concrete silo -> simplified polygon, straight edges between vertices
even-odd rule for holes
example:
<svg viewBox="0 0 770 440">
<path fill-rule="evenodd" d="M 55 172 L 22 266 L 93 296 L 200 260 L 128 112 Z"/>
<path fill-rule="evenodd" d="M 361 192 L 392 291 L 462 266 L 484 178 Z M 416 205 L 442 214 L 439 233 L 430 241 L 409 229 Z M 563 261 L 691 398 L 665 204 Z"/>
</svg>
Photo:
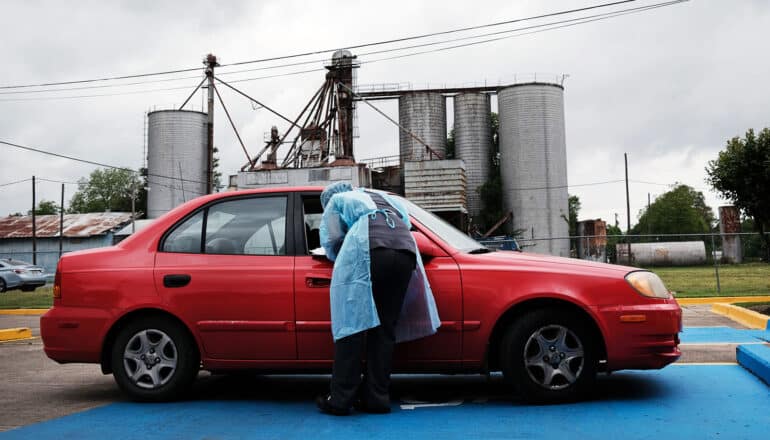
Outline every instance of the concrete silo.
<svg viewBox="0 0 770 440">
<path fill-rule="evenodd" d="M 447 128 L 446 117 L 446 99 L 442 94 L 433 92 L 420 92 L 416 93 L 405 93 L 399 97 L 399 124 L 414 133 L 430 146 L 432 150 L 439 154 L 440 158 L 444 158 L 446 147 Z M 425 147 L 401 129 L 399 139 L 402 170 L 404 161 L 418 161 L 431 159 Z"/>
<path fill-rule="evenodd" d="M 498 94 L 499 119 L 500 123 L 499 134 L 501 161 L 501 175 L 503 187 L 503 202 L 506 209 L 513 212 L 513 225 L 515 230 L 523 230 L 523 239 L 533 238 L 568 237 L 568 199 L 563 87 L 555 84 L 529 83 L 502 88 Z M 569 240 L 565 239 L 527 241 L 527 251 L 569 257 Z"/>
<path fill-rule="evenodd" d="M 488 180 L 491 166 L 491 155 L 493 144 L 490 114 L 491 108 L 489 95 L 482 93 L 462 93 L 455 96 L 454 101 L 454 127 L 455 157 L 464 161 L 467 184 L 467 209 L 470 216 L 474 219 L 474 223 L 478 223 L 478 217 L 483 208 L 478 189 Z"/>
<path fill-rule="evenodd" d="M 206 194 L 206 170 L 208 157 L 207 148 L 206 113 L 181 110 L 162 110 L 148 113 L 148 187 L 148 218 L 156 218 L 188 200 Z"/>
</svg>

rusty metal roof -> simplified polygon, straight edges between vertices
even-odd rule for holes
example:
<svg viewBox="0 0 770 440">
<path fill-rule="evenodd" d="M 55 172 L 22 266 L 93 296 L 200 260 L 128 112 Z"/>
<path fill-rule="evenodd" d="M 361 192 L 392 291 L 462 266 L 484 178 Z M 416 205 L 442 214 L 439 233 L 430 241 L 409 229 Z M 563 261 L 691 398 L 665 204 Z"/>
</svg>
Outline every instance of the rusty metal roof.
<svg viewBox="0 0 770 440">
<path fill-rule="evenodd" d="M 107 212 L 103 213 L 71 214 L 64 214 L 64 237 L 87 237 L 105 234 L 110 231 L 123 226 L 131 220 L 131 213 L 115 212 Z M 0 238 L 32 238 L 32 216 L 12 216 L 0 218 Z M 36 237 L 59 237 L 60 215 L 37 215 L 36 220 Z"/>
</svg>

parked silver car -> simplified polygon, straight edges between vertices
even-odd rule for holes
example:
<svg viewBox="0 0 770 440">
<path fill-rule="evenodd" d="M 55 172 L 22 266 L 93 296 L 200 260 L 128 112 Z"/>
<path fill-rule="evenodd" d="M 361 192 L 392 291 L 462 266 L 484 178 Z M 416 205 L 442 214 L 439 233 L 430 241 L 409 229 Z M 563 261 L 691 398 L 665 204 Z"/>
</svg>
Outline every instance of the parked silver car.
<svg viewBox="0 0 770 440">
<path fill-rule="evenodd" d="M 0 294 L 8 290 L 18 288 L 22 283 L 21 279 L 12 269 L 8 267 L 0 266 Z"/>
<path fill-rule="evenodd" d="M 34 265 L 30 263 L 18 260 L 10 259 L 0 259 L 0 269 L 4 274 L 7 269 L 19 278 L 21 283 L 12 288 L 20 288 L 23 291 L 28 292 L 33 291 L 37 288 L 46 284 L 47 276 L 43 267 Z M 6 290 L 13 287 L 7 286 Z"/>
</svg>

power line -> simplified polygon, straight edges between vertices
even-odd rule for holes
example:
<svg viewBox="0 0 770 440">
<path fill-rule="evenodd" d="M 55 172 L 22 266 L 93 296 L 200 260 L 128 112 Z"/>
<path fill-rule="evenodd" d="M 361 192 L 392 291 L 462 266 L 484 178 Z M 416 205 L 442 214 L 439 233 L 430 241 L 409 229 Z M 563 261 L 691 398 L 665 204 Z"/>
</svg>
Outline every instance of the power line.
<svg viewBox="0 0 770 440">
<path fill-rule="evenodd" d="M 365 61 L 360 64 L 367 64 L 415 56 L 483 44 L 491 42 L 554 30 L 651 10 L 685 2 L 690 0 L 673 0 L 671 1 L 605 13 L 586 16 L 513 29 L 415 45 L 368 52 L 358 55 L 363 56 L 401 51 L 416 48 L 432 46 L 496 35 L 520 32 L 516 34 L 462 44 Z M 23 98 L 0 99 L 0 102 L 16 102 L 117 96 L 187 89 L 193 86 L 186 86 L 104 94 L 61 96 L 57 97 Z M 324 67 L 257 77 L 231 80 L 230 83 L 236 83 L 325 71 Z M 291 66 L 323 62 L 325 60 L 315 60 L 228 72 L 221 72 L 220 75 L 239 73 L 260 70 L 276 69 Z M 46 92 L 55 92 L 93 88 L 120 87 L 128 84 L 95 86 L 65 89 L 55 89 L 21 92 L 0 92 L 0 94 L 16 94 Z M 143 83 L 199 78 L 199 76 L 153 81 L 148 81 Z M 537 28 L 545 28 L 529 32 L 520 31 Z"/>
<path fill-rule="evenodd" d="M 0 188 L 1 187 L 9 186 L 25 182 L 32 180 L 31 178 L 27 178 L 27 179 L 20 180 L 6 183 L 0 184 Z"/>
<path fill-rule="evenodd" d="M 265 62 L 319 54 L 331 52 L 343 48 L 348 50 L 407 41 L 474 30 L 533 20 L 585 11 L 595 9 L 615 6 L 621 4 L 633 2 L 637 0 L 623 0 L 607 3 L 597 4 L 585 7 L 528 17 L 480 25 L 418 35 L 374 42 L 314 51 L 297 54 L 232 63 L 222 65 L 225 66 L 230 66 Z"/>
<path fill-rule="evenodd" d="M 36 148 L 21 145 L 1 140 L 0 139 L 0 144 L 2 144 L 21 149 L 38 153 L 75 161 L 89 164 L 113 169 L 126 171 L 139 174 L 137 171 L 129 168 L 112 165 L 75 157 L 52 152 Z M 197 180 L 153 174 L 148 173 L 147 176 L 163 178 L 195 183 L 205 183 L 207 182 Z"/>
<path fill-rule="evenodd" d="M 527 17 L 486 24 L 424 34 L 366 43 L 343 47 L 347 49 L 355 49 L 401 42 L 480 29 L 527 21 L 609 7 L 637 1 L 638 0 L 623 0 L 612 2 L 592 5 L 590 6 Z M 15 89 L 77 84 L 138 78 L 152 76 L 165 75 L 195 71 L 203 71 L 201 67 L 170 70 L 159 72 L 114 76 L 108 76 L 97 78 L 78 80 L 40 83 L 36 84 L 10 85 L 0 86 L 0 89 Z M 334 48 L 317 50 L 301 53 L 231 63 L 221 65 L 223 67 L 250 64 L 281 60 L 333 52 L 341 47 Z"/>
<path fill-rule="evenodd" d="M 513 38 L 555 30 L 618 17 L 647 11 L 689 1 L 690 0 L 672 0 L 672 1 L 614 12 L 589 16 L 526 27 L 508 31 L 498 32 L 470 37 L 456 39 L 451 41 L 461 41 L 485 36 L 516 32 L 524 30 L 546 27 L 542 29 L 478 41 L 423 51 L 421 51 L 361 62 L 361 64 L 366 64 L 415 56 L 483 44 Z M 429 46 L 429 44 L 415 46 Z M 448 41 L 440 43 L 445 45 Z"/>
</svg>

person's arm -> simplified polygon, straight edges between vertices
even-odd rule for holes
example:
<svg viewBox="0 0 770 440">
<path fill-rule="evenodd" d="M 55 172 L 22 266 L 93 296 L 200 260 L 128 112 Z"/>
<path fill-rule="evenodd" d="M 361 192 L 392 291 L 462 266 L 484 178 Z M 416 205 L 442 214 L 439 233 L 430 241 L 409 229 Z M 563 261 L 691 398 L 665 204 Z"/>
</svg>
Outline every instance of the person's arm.
<svg viewBox="0 0 770 440">
<path fill-rule="evenodd" d="M 320 229 L 320 237 L 321 245 L 324 249 L 327 257 L 330 261 L 335 261 L 344 240 L 347 230 L 347 226 L 342 217 L 336 204 L 333 199 L 328 204 L 323 214 Z"/>
</svg>

